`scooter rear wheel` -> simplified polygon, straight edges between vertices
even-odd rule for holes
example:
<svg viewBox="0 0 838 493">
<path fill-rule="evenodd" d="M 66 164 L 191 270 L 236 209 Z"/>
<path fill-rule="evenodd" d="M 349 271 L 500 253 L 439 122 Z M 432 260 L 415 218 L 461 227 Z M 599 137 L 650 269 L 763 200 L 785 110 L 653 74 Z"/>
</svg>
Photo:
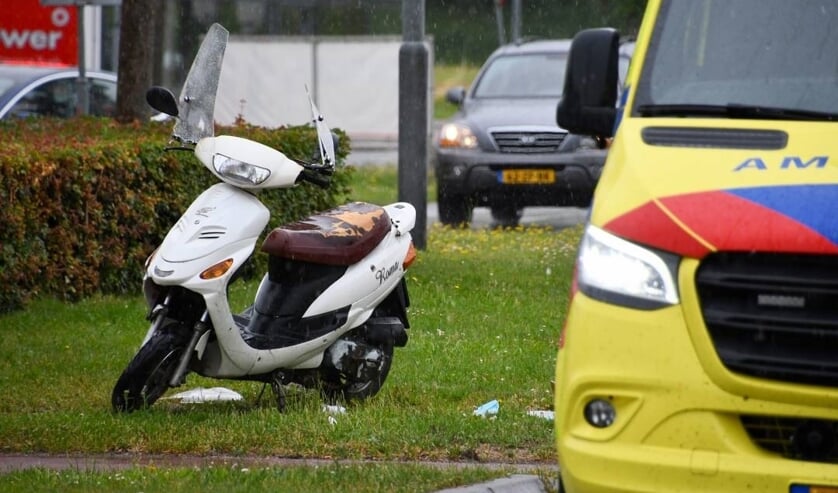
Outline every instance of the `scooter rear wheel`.
<svg viewBox="0 0 838 493">
<path fill-rule="evenodd" d="M 394 349 L 392 344 L 376 345 L 377 349 L 381 351 L 382 357 L 377 363 L 350 374 L 346 372 L 333 372 L 322 378 L 322 391 L 327 400 L 331 402 L 342 400 L 348 402 L 365 400 L 377 394 L 383 385 L 389 373 L 393 359 Z"/>
<path fill-rule="evenodd" d="M 130 412 L 149 407 L 161 397 L 169 387 L 169 381 L 178 364 L 185 347 L 184 339 L 170 332 L 161 332 L 157 331 L 140 349 L 126 368 L 116 383 L 112 395 L 112 407 L 117 412 Z"/>
</svg>

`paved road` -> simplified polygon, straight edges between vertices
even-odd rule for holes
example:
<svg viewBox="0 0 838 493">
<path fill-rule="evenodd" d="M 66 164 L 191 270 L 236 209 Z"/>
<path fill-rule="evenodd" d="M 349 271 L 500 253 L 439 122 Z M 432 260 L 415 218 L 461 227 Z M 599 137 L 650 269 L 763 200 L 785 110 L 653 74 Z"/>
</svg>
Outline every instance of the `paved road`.
<svg viewBox="0 0 838 493">
<path fill-rule="evenodd" d="M 543 226 L 552 227 L 557 230 L 583 223 L 587 219 L 588 209 L 569 207 L 533 207 L 525 209 L 519 224 L 529 226 Z M 474 210 L 471 226 L 474 229 L 491 227 L 493 223 L 489 208 L 479 207 Z M 428 203 L 427 221 L 428 225 L 438 222 L 438 212 L 436 203 Z"/>
<path fill-rule="evenodd" d="M 352 141 L 352 149 L 346 160 L 346 164 L 358 167 L 363 166 L 368 166 L 397 165 L 398 161 L 398 156 L 397 143 L 390 141 Z"/>
</svg>

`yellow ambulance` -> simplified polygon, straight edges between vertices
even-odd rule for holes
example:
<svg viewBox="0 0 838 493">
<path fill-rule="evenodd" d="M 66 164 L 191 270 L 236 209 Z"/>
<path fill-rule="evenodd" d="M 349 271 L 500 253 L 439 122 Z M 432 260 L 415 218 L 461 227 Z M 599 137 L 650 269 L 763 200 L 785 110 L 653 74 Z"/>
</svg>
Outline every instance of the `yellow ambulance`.
<svg viewBox="0 0 838 493">
<path fill-rule="evenodd" d="M 838 0 L 649 0 L 627 78 L 617 96 L 618 32 L 605 28 L 583 30 L 573 40 L 563 98 L 557 109 L 558 124 L 572 132 L 613 138 L 579 249 L 568 312 L 560 338 L 555 381 L 556 437 L 562 488 L 569 492 L 737 492 L 838 493 Z"/>
</svg>

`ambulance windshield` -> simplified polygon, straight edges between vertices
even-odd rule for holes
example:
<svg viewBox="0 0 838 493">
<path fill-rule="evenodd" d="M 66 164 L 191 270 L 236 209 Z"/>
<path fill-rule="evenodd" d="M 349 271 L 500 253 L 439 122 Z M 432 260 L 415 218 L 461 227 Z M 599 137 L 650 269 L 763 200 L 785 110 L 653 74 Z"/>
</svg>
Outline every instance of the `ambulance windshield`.
<svg viewBox="0 0 838 493">
<path fill-rule="evenodd" d="M 781 0 L 670 0 L 664 2 L 657 20 L 637 90 L 633 112 L 637 116 L 716 116 L 723 117 L 832 120 L 838 119 L 838 28 L 838 0 L 808 0 L 804 2 Z"/>
</svg>

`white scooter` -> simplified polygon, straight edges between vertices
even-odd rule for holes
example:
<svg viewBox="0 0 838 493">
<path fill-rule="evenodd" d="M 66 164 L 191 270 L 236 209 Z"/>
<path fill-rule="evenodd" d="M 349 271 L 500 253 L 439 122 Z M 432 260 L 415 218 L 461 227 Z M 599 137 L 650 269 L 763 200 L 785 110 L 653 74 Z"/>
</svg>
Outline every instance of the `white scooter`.
<svg viewBox="0 0 838 493">
<path fill-rule="evenodd" d="M 293 160 L 276 150 L 256 142 L 232 136 L 213 136 L 213 110 L 228 32 L 217 23 L 211 27 L 193 63 L 179 100 L 165 88 L 152 87 L 146 97 L 152 107 L 177 119 L 173 133 L 181 148 L 189 148 L 220 181 L 202 193 L 191 205 L 147 261 L 143 289 L 148 305 L 151 325 L 140 348 L 118 380 L 111 396 L 114 410 L 126 413 L 152 405 L 168 388 L 182 385 L 189 371 L 208 377 L 257 381 L 272 385 L 280 412 L 285 410 L 285 386 L 293 383 L 320 390 L 327 399 L 361 400 L 377 394 L 390 370 L 394 348 L 406 345 L 408 294 L 403 274 L 416 256 L 410 232 L 415 222 L 415 208 L 406 202 L 381 207 L 356 201 L 270 231 L 260 248 L 269 255 L 269 267 L 259 287 L 253 305 L 240 314 L 233 314 L 227 301 L 228 286 L 254 251 L 256 242 L 269 221 L 269 212 L 254 193 L 262 189 L 293 187 L 303 180 L 327 186 L 335 165 L 333 136 L 312 100 L 311 105 L 322 161 L 315 165 Z"/>
</svg>

